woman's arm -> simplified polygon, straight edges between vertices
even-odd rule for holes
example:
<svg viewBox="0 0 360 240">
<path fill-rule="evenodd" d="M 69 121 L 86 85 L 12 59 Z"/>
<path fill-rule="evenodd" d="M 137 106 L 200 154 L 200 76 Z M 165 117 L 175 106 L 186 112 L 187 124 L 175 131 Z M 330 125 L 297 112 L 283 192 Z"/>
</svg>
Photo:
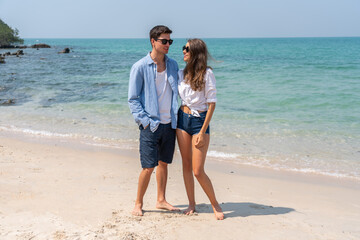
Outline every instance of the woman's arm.
<svg viewBox="0 0 360 240">
<path fill-rule="evenodd" d="M 204 145 L 204 135 L 208 127 L 215 109 L 215 107 L 216 103 L 214 102 L 212 103 L 208 103 L 209 107 L 206 115 L 204 123 L 200 131 L 196 136 L 197 137 L 195 143 L 195 147 L 200 148 Z"/>
</svg>

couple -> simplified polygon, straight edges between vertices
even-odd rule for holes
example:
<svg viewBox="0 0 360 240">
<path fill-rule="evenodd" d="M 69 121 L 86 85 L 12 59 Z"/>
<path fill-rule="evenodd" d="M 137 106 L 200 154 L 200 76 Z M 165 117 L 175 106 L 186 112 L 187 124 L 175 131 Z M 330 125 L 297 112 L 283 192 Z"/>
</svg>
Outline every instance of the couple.
<svg viewBox="0 0 360 240">
<path fill-rule="evenodd" d="M 167 165 L 172 162 L 175 146 L 175 139 L 177 138 L 181 154 L 183 166 L 183 176 L 186 190 L 189 201 L 189 207 L 183 212 L 188 215 L 195 212 L 194 174 L 212 204 L 216 219 L 223 220 L 224 214 L 216 199 L 212 184 L 204 170 L 204 165 L 210 139 L 209 124 L 215 108 L 216 96 L 215 78 L 211 69 L 207 65 L 208 50 L 205 43 L 199 39 L 190 39 L 183 48 L 184 60 L 186 64 L 185 68 L 179 71 L 176 61 L 167 57 L 168 50 L 173 41 L 170 37 L 171 31 L 168 27 L 160 25 L 150 29 L 150 41 L 153 49 L 148 55 L 137 62 L 133 65 L 130 74 L 128 100 L 130 109 L 140 130 L 140 157 L 142 168 L 139 178 L 136 202 L 132 215 L 142 216 L 143 198 L 149 183 L 152 172 L 156 166 L 157 194 L 157 208 L 175 211 L 180 211 L 165 200 L 165 192 L 167 180 Z M 181 99 L 181 106 L 178 110 L 178 94 Z"/>
</svg>

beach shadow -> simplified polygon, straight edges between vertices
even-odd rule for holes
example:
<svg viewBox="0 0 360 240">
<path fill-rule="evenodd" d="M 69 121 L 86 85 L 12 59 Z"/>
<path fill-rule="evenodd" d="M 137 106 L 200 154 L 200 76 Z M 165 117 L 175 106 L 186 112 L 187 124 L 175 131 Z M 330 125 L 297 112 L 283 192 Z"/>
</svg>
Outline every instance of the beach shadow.
<svg viewBox="0 0 360 240">
<path fill-rule="evenodd" d="M 294 211 L 296 210 L 292 208 L 282 207 L 276 207 L 272 206 L 253 203 L 246 202 L 242 203 L 227 202 L 227 203 L 220 204 L 225 214 L 225 217 L 229 218 L 234 217 L 246 217 L 250 216 L 267 215 L 275 215 L 286 214 Z"/>
<path fill-rule="evenodd" d="M 220 205 L 223 210 L 224 214 L 226 218 L 241 217 L 255 216 L 266 215 L 275 215 L 286 214 L 296 210 L 292 208 L 282 207 L 276 207 L 272 206 L 253 203 L 245 202 L 235 203 L 237 202 L 228 202 L 220 204 Z M 213 210 L 210 204 L 198 204 L 196 208 L 198 213 L 213 213 Z M 187 207 L 187 205 L 177 205 L 177 207 L 181 208 L 183 207 Z"/>
</svg>

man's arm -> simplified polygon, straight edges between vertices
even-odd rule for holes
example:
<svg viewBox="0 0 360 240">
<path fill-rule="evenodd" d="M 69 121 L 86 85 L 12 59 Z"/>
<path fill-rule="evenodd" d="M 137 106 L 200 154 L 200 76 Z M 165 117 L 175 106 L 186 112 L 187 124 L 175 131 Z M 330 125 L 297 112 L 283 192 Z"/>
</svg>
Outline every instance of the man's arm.
<svg viewBox="0 0 360 240">
<path fill-rule="evenodd" d="M 150 119 L 145 111 L 143 106 L 141 102 L 140 101 L 141 92 L 143 91 L 144 79 L 143 73 L 141 68 L 137 66 L 134 65 L 131 69 L 130 74 L 129 84 L 128 97 L 128 102 L 131 113 L 132 113 L 136 123 L 139 125 L 143 125 L 144 129 L 150 122 Z"/>
</svg>

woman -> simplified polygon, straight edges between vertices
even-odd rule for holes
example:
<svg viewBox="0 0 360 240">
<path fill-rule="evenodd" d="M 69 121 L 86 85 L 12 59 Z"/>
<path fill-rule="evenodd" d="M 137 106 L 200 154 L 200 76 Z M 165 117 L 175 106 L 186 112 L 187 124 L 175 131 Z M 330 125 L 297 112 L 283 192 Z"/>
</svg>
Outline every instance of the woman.
<svg viewBox="0 0 360 240">
<path fill-rule="evenodd" d="M 207 60 L 209 55 L 205 42 L 199 39 L 190 39 L 183 48 L 184 60 L 186 63 L 185 69 L 179 71 L 179 81 L 178 86 L 179 94 L 182 103 L 178 113 L 177 138 L 182 158 L 183 168 L 183 176 L 187 194 L 189 201 L 189 207 L 185 210 L 185 214 L 189 215 L 195 212 L 194 180 L 193 176 L 194 174 L 209 199 L 211 203 L 216 219 L 220 220 L 224 219 L 224 214 L 216 199 L 213 187 L 211 182 L 204 170 L 205 161 L 210 139 L 210 133 L 209 124 L 215 109 L 216 97 L 215 77 L 210 67 L 207 66 Z"/>
</svg>

